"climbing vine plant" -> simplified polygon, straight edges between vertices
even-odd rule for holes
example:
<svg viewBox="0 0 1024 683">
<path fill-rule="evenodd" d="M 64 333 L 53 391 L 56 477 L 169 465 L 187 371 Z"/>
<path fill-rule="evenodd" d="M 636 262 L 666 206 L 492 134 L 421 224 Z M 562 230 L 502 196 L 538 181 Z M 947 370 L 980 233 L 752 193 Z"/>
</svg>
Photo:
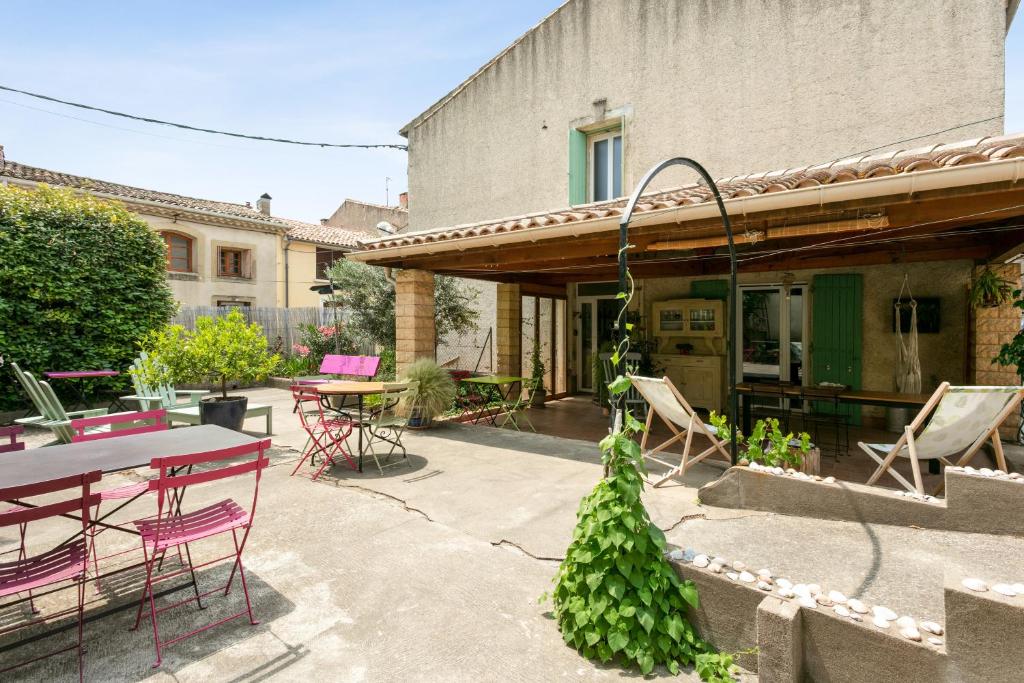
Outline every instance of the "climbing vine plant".
<svg viewBox="0 0 1024 683">
<path fill-rule="evenodd" d="M 587 657 L 605 662 L 616 659 L 647 674 L 660 664 L 676 675 L 683 666 L 694 665 L 704 680 L 718 682 L 731 681 L 732 657 L 716 653 L 709 644 L 701 640 L 685 616 L 688 609 L 698 607 L 698 593 L 692 581 L 680 579 L 665 557 L 666 540 L 662 531 L 652 523 L 641 499 L 645 469 L 640 448 L 634 437 L 645 427 L 625 410 L 615 418 L 615 429 L 599 443 L 606 475 L 581 502 L 572 541 L 553 581 L 554 613 L 565 641 Z M 617 323 L 624 333 L 611 359 L 616 369 L 629 348 L 629 337 L 633 327 L 625 318 L 633 293 L 633 279 L 627 274 L 628 292 L 619 292 L 622 304 Z M 613 410 L 619 405 L 618 398 L 630 387 L 630 380 L 620 374 L 610 381 L 608 387 Z"/>
</svg>

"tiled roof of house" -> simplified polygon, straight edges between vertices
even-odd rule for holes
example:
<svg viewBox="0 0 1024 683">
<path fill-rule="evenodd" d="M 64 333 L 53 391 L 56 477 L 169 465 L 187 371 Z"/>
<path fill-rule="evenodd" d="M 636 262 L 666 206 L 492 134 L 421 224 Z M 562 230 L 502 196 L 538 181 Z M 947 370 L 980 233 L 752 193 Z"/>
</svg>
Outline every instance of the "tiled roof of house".
<svg viewBox="0 0 1024 683">
<path fill-rule="evenodd" d="M 716 181 L 723 199 L 743 197 L 885 176 L 995 161 L 1024 156 L 1024 132 L 1008 136 L 990 137 L 845 159 L 823 164 L 731 177 Z M 372 250 L 416 245 L 612 217 L 621 215 L 627 202 L 625 197 L 616 200 L 575 206 L 566 209 L 484 221 L 457 226 L 413 232 L 361 241 L 360 247 L 365 250 Z M 659 210 L 714 201 L 710 190 L 704 183 L 694 184 L 644 194 L 635 208 L 634 215 Z"/>
<path fill-rule="evenodd" d="M 297 222 L 264 214 L 257 209 L 241 204 L 196 198 L 141 188 L 30 166 L 5 159 L 0 150 L 0 176 L 59 187 L 71 188 L 118 197 L 126 202 L 139 201 L 160 204 L 173 208 L 218 214 L 225 217 L 254 221 L 284 229 L 293 227 Z"/>
<path fill-rule="evenodd" d="M 358 241 L 370 237 L 369 233 L 331 226 L 309 224 L 296 221 L 287 221 L 293 225 L 286 234 L 291 240 L 303 241 L 349 248 L 354 249 L 358 247 Z"/>
</svg>

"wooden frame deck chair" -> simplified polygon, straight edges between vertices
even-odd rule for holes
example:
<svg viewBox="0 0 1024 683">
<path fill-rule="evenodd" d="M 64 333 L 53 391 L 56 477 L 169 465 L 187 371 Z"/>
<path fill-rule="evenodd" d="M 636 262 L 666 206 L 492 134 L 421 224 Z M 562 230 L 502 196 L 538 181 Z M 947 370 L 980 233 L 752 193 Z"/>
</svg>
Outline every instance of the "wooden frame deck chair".
<svg viewBox="0 0 1024 683">
<path fill-rule="evenodd" d="M 72 442 L 74 431 L 71 427 L 71 419 L 87 418 L 108 415 L 108 408 L 100 408 L 67 412 L 48 382 L 38 380 L 29 372 L 21 371 L 16 364 L 12 363 L 16 375 L 40 414 L 38 416 L 16 419 L 16 424 L 44 427 L 52 431 L 58 442 L 67 444 Z M 91 428 L 90 431 L 102 430 L 107 431 L 108 427 Z"/>
<path fill-rule="evenodd" d="M 948 458 L 963 453 L 956 465 L 966 465 L 987 441 L 991 440 L 998 468 L 1006 472 L 1006 463 L 998 431 L 1001 424 L 1018 409 L 1024 394 L 1024 387 L 1006 386 L 952 386 L 945 381 L 937 389 L 911 424 L 905 427 L 903 434 L 895 444 L 857 443 L 879 466 L 866 483 L 874 485 L 887 471 L 908 490 L 924 495 L 920 465 L 921 460 L 937 460 L 947 465 L 955 464 Z M 914 480 L 913 485 L 891 467 L 897 457 L 909 458 Z M 935 493 L 942 490 L 941 484 Z"/>
<path fill-rule="evenodd" d="M 712 455 L 720 455 L 728 464 L 732 462 L 727 446 L 729 441 L 720 438 L 713 426 L 705 424 L 672 383 L 668 377 L 654 378 L 627 375 L 633 386 L 647 402 L 649 407 L 646 422 L 646 429 L 641 441 L 642 457 L 670 468 L 668 472 L 651 483 L 655 488 L 675 477 L 684 477 L 687 469 Z M 652 449 L 647 450 L 647 443 L 655 414 L 662 420 L 674 435 Z M 684 442 L 681 458 L 677 465 L 654 456 L 680 440 Z M 705 436 L 712 444 L 695 456 L 690 454 L 695 434 Z"/>
</svg>

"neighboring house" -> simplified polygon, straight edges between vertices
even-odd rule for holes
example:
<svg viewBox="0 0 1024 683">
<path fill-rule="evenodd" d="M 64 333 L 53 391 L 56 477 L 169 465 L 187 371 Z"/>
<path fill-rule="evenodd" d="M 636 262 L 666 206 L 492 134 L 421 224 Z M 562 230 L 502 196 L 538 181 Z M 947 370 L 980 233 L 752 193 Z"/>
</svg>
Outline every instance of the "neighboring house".
<svg viewBox="0 0 1024 683">
<path fill-rule="evenodd" d="M 365 233 L 271 216 L 271 197 L 266 193 L 257 200 L 256 206 L 194 198 L 119 184 L 30 166 L 6 159 L 0 145 L 0 182 L 32 189 L 40 183 L 89 193 L 99 198 L 117 200 L 146 221 L 163 239 L 167 247 L 167 276 L 176 301 L 188 306 L 320 306 L 320 295 L 308 289 L 320 280 L 317 274 L 327 261 L 356 246 L 356 239 L 367 237 Z"/>
<path fill-rule="evenodd" d="M 592 391 L 591 367 L 600 347 L 615 336 L 617 221 L 628 195 L 651 166 L 666 157 L 692 156 L 720 180 L 742 253 L 737 320 L 724 320 L 728 261 L 716 208 L 693 174 L 676 168 L 655 179 L 630 231 L 637 291 L 631 307 L 641 332 L 655 342 L 659 358 L 697 406 L 723 408 L 726 338 L 737 329 L 738 380 L 831 381 L 878 391 L 892 390 L 897 341 L 891 318 L 905 278 L 934 314 L 920 340 L 924 391 L 941 382 L 1013 383 L 1014 375 L 989 363 L 999 344 L 1020 327 L 1018 311 L 973 315 L 966 300 L 972 272 L 988 263 L 1015 280 L 1020 266 L 1004 264 L 1019 253 L 1024 232 L 1004 221 L 1021 216 L 1024 139 L 989 137 L 1002 133 L 1005 36 L 1017 2 L 983 0 L 966 9 L 958 0 L 820 3 L 741 1 L 712 4 L 686 1 L 570 0 L 402 129 L 409 142 L 410 231 L 369 241 L 349 258 L 400 269 L 399 303 L 424 305 L 430 272 L 471 278 L 490 292 L 481 324 L 496 329 L 496 370 L 503 375 L 528 371 L 521 329 L 539 315 L 543 332 L 526 335 L 547 346 L 548 389 Z M 432 349 L 430 319 L 399 320 L 399 365 Z M 677 360 L 688 346 L 694 356 Z"/>
</svg>

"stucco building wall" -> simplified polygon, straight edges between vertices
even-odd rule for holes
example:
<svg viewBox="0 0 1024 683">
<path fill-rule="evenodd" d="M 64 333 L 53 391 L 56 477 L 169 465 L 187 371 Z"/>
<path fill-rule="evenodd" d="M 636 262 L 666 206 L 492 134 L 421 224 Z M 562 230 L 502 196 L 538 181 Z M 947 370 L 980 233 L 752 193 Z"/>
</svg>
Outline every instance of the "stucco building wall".
<svg viewBox="0 0 1024 683">
<path fill-rule="evenodd" d="M 283 295 L 281 306 L 294 307 L 321 307 L 321 295 L 309 289 L 316 284 L 325 284 L 326 281 L 316 280 L 316 245 L 308 242 L 288 241 L 283 248 L 288 250 L 288 293 L 286 305 Z"/>
<path fill-rule="evenodd" d="M 847 0 L 831 2 L 740 0 L 576 0 L 569 2 L 438 109 L 421 117 L 409 127 L 410 229 L 417 230 L 562 207 L 568 205 L 568 131 L 614 116 L 624 117 L 624 192 L 633 187 L 645 170 L 659 159 L 683 153 L 703 162 L 715 178 L 824 162 L 883 144 L 982 119 L 995 119 L 931 138 L 895 145 L 899 149 L 1002 132 L 1006 4 L 1004 0 Z M 663 173 L 652 187 L 668 187 L 693 180 L 680 171 Z"/>
</svg>

